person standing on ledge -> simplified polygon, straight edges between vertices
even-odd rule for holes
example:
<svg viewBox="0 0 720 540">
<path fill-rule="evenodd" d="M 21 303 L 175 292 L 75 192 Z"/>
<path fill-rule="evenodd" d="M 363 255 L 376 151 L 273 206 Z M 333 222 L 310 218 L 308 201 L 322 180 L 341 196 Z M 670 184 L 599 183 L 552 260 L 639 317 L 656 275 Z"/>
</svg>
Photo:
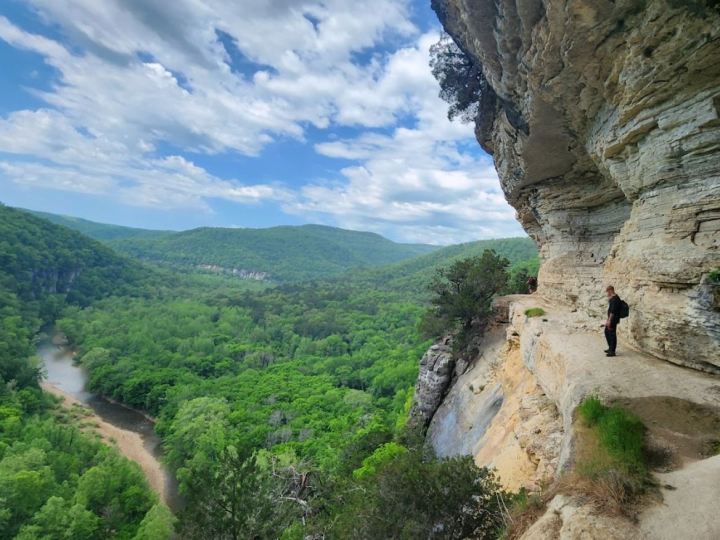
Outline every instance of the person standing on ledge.
<svg viewBox="0 0 720 540">
<path fill-rule="evenodd" d="M 613 286 L 607 286 L 606 291 L 609 301 L 607 314 L 607 318 L 604 331 L 608 346 L 608 348 L 604 351 L 608 357 L 616 357 L 617 337 L 616 329 L 622 314 L 622 302 L 619 296 L 616 294 Z"/>
</svg>

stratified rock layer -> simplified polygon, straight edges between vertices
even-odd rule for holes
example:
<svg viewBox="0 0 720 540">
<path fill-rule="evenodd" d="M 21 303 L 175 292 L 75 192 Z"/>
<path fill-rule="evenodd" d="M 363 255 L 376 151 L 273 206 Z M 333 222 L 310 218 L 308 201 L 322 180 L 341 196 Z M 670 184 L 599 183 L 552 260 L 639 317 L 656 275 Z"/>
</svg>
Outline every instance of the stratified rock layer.
<svg viewBox="0 0 720 540">
<path fill-rule="evenodd" d="M 526 230 L 541 246 L 540 294 L 573 305 L 590 316 L 601 318 L 604 310 L 603 286 L 612 283 L 631 306 L 631 317 L 620 326 L 620 333 L 631 345 L 664 359 L 707 371 L 720 372 L 720 318 L 717 286 L 710 283 L 708 272 L 720 266 L 720 12 L 716 2 L 701 0 L 433 0 L 433 5 L 446 29 L 469 55 L 481 63 L 491 90 L 483 98 L 476 133 L 480 144 L 493 155 L 505 193 Z"/>
</svg>

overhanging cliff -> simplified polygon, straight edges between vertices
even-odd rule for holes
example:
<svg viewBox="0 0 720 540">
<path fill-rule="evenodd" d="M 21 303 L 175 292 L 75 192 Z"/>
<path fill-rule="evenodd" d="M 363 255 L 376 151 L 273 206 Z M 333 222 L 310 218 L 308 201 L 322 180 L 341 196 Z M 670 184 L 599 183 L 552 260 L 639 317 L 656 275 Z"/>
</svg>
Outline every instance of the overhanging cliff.
<svg viewBox="0 0 720 540">
<path fill-rule="evenodd" d="M 720 265 L 720 10 L 715 0 L 433 0 L 433 6 L 447 31 L 473 60 L 480 63 L 490 89 L 485 93 L 476 130 L 478 141 L 493 157 L 508 201 L 514 206 L 525 229 L 541 246 L 540 294 L 570 304 L 590 316 L 601 317 L 604 310 L 603 285 L 612 283 L 631 306 L 631 316 L 619 330 L 630 345 L 669 361 L 712 372 L 720 372 L 720 319 L 717 286 L 710 283 L 709 272 Z"/>
</svg>

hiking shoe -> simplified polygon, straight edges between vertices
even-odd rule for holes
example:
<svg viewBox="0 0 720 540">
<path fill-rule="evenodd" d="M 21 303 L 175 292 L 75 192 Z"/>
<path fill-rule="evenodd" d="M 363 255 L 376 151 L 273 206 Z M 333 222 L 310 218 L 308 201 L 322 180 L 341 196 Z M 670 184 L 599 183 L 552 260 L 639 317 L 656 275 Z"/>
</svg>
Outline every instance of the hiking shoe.
<svg viewBox="0 0 720 540">
<path fill-rule="evenodd" d="M 604 353 L 606 353 L 606 354 L 611 352 L 610 349 L 606 349 L 605 348 Z"/>
<path fill-rule="evenodd" d="M 616 355 L 616 353 L 614 352 L 607 352 L 606 355 L 608 357 L 615 357 Z"/>
</svg>

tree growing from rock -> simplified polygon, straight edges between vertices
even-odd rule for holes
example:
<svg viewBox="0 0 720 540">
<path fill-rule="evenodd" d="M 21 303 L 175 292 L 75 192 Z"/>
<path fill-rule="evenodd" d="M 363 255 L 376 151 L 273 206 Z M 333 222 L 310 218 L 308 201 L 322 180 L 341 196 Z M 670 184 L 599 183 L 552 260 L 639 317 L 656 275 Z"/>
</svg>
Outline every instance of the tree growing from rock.
<svg viewBox="0 0 720 540">
<path fill-rule="evenodd" d="M 440 97 L 449 104 L 448 118 L 452 120 L 459 117 L 463 122 L 474 122 L 478 113 L 481 95 L 486 88 L 486 82 L 480 64 L 476 62 L 462 50 L 457 45 L 449 35 L 444 33 L 438 42 L 430 47 L 430 65 L 433 75 L 440 84 Z"/>
<path fill-rule="evenodd" d="M 433 296 L 431 301 L 432 307 L 423 320 L 421 328 L 428 337 L 436 337 L 447 332 L 457 333 L 457 342 L 462 346 L 466 344 L 471 330 L 475 324 L 483 326 L 491 314 L 493 297 L 506 288 L 508 277 L 507 269 L 510 261 L 491 250 L 485 250 L 482 255 L 457 261 L 447 268 L 439 270 L 429 286 Z"/>
</svg>

